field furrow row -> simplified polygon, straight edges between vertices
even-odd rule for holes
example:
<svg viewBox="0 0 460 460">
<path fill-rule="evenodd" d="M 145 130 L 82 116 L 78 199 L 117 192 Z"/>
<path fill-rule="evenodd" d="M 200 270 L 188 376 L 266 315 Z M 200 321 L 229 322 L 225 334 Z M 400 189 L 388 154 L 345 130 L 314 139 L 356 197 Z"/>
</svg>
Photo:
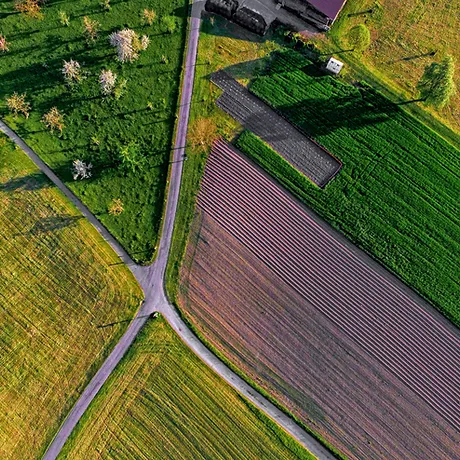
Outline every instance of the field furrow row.
<svg viewBox="0 0 460 460">
<path fill-rule="evenodd" d="M 380 361 L 456 427 L 460 427 L 458 412 L 460 405 L 458 394 L 455 390 L 460 384 L 460 373 L 458 366 L 460 339 L 454 330 L 433 311 L 421 306 L 389 279 L 371 268 L 316 224 L 312 218 L 296 203 L 286 206 L 289 199 L 254 168 L 243 165 L 237 153 L 221 144 L 217 146 L 209 162 L 199 204 L 212 215 L 282 278 L 309 300 L 332 321 L 359 343 L 365 350 Z"/>
</svg>

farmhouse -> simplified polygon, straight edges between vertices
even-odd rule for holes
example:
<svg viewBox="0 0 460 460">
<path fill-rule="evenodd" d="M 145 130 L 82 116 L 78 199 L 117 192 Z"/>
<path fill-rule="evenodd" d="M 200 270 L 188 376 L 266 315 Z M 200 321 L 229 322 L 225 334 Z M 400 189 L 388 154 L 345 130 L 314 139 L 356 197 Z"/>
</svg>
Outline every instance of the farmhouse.
<svg viewBox="0 0 460 460">
<path fill-rule="evenodd" d="M 302 18 L 320 28 L 327 29 L 331 26 L 346 2 L 346 0 L 276 0 L 280 5 L 286 9 L 298 15 Z"/>
</svg>

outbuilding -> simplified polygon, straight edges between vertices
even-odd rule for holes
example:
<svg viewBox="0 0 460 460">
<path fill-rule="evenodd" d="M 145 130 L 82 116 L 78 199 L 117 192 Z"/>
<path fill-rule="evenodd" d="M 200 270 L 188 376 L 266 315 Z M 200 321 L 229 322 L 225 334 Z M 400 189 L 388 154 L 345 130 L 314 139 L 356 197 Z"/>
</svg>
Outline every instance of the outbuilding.
<svg viewBox="0 0 460 460">
<path fill-rule="evenodd" d="M 336 75 L 339 74 L 344 64 L 340 61 L 332 57 L 330 57 L 326 64 L 325 69 L 329 72 Z"/>
</svg>

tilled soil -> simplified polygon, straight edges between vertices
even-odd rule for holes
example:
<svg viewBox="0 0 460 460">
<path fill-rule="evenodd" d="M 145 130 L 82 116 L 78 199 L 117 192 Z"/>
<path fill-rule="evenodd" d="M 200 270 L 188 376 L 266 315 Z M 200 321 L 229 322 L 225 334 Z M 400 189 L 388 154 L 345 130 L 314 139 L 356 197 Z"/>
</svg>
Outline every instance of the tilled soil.
<svg viewBox="0 0 460 460">
<path fill-rule="evenodd" d="M 323 148 L 307 137 L 294 126 L 257 97 L 252 94 L 224 71 L 218 71 L 212 75 L 212 81 L 225 92 L 216 101 L 218 106 L 270 145 L 291 164 L 322 188 L 337 174 L 341 167 L 340 162 Z"/>
<path fill-rule="evenodd" d="M 206 337 L 247 374 L 350 458 L 450 459 L 459 458 L 460 356 L 460 333 L 433 309 L 362 253 L 354 248 L 294 200 L 232 148 L 219 143 L 210 156 L 199 199 L 199 211 L 183 271 L 182 304 L 185 311 Z"/>
</svg>

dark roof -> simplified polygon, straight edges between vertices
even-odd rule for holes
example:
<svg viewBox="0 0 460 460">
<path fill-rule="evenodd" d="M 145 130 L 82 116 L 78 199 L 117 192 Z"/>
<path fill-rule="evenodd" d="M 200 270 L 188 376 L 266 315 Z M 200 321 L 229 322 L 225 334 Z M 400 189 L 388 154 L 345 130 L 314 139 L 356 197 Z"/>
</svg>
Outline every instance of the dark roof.
<svg viewBox="0 0 460 460">
<path fill-rule="evenodd" d="M 308 0 L 309 3 L 332 20 L 336 20 L 335 19 L 345 3 L 346 3 L 346 0 Z"/>
</svg>

